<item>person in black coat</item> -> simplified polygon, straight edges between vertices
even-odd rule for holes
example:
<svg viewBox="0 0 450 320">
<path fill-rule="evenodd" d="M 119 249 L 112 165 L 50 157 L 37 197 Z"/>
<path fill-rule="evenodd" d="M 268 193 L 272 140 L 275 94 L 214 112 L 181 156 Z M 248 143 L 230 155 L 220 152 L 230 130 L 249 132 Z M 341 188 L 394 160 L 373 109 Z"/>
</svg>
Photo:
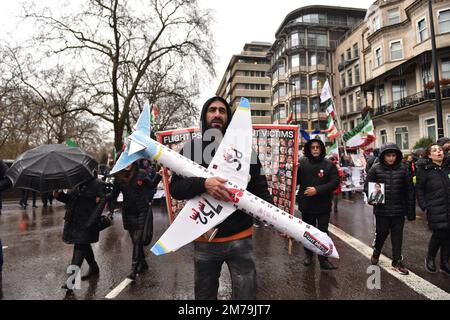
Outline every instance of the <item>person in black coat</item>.
<svg viewBox="0 0 450 320">
<path fill-rule="evenodd" d="M 55 199 L 66 204 L 66 211 L 64 219 L 63 240 L 65 243 L 74 245 L 72 260 L 71 265 L 76 266 L 81 269 L 82 264 L 85 258 L 89 266 L 89 270 L 87 274 L 81 277 L 81 280 L 86 280 L 99 273 L 99 268 L 90 244 L 98 242 L 99 238 L 99 234 L 98 223 L 105 205 L 106 201 L 104 192 L 105 188 L 103 182 L 95 177 L 83 183 L 72 189 L 67 193 L 56 191 L 52 193 Z M 63 289 L 73 289 L 73 284 L 67 283 L 63 285 Z"/>
<path fill-rule="evenodd" d="M 432 231 L 432 235 L 429 243 L 427 256 L 425 260 L 425 267 L 427 271 L 433 273 L 437 272 L 435 261 L 436 254 L 440 250 L 440 270 L 450 275 L 450 269 L 448 252 L 450 243 L 450 158 L 444 159 L 444 151 L 441 145 L 433 144 L 426 149 L 426 157 L 417 163 L 417 181 L 416 185 L 417 199 L 420 207 L 426 213 L 429 227 Z"/>
<path fill-rule="evenodd" d="M 401 252 L 403 237 L 403 232 L 405 217 L 410 221 L 415 220 L 415 204 L 414 189 L 410 170 L 402 161 L 403 156 L 398 146 L 392 143 L 389 143 L 382 146 L 380 150 L 379 162 L 374 164 L 369 171 L 365 183 L 365 192 L 368 197 L 368 182 L 383 183 L 385 186 L 384 192 L 385 200 L 384 204 L 374 205 L 373 211 L 375 215 L 376 223 L 376 237 L 374 243 L 374 250 L 371 259 L 372 264 L 377 264 L 384 243 L 390 232 L 391 237 L 393 256 L 392 265 L 397 272 L 404 275 L 410 274 L 403 264 Z"/>
<path fill-rule="evenodd" d="M 129 232 L 133 245 L 131 273 L 127 277 L 135 281 L 137 274 L 148 269 L 148 265 L 145 259 L 144 246 L 143 242 L 144 238 L 144 230 L 146 219 L 149 223 L 150 233 L 153 233 L 153 214 L 151 208 L 151 200 L 148 196 L 148 190 L 156 188 L 162 177 L 158 173 L 152 182 L 143 170 L 139 170 L 137 162 L 116 173 L 114 183 L 112 195 L 113 199 L 116 199 L 121 191 L 123 195 L 123 203 L 122 214 L 124 229 Z"/>
<path fill-rule="evenodd" d="M 9 179 L 6 178 L 6 172 L 8 169 L 8 167 L 3 160 L 0 159 L 0 180 L 3 179 L 8 179 L 4 181 L 6 182 L 4 183 L 8 183 Z M 0 188 L 0 214 L 1 216 L 2 206 L 2 191 Z M 5 189 L 7 189 L 6 187 Z"/>
<path fill-rule="evenodd" d="M 217 299 L 220 275 L 223 263 L 226 262 L 230 270 L 232 285 L 232 299 L 248 300 L 255 299 L 256 291 L 256 270 L 254 261 L 252 237 L 253 229 L 253 218 L 240 210 L 237 210 L 215 228 L 214 233 L 208 234 L 208 239 L 202 236 L 197 239 L 194 244 L 194 254 L 195 300 L 212 300 Z M 231 108 L 227 101 L 217 96 L 209 99 L 205 102 L 201 113 L 200 124 L 202 132 L 202 138 L 197 138 L 186 143 L 180 153 L 207 169 L 232 118 Z M 232 194 L 225 185 L 226 180 L 216 177 L 207 178 L 195 177 L 187 178 L 173 174 L 169 188 L 171 196 L 178 200 L 187 200 L 206 193 L 221 201 L 230 201 Z M 246 189 L 269 203 L 274 203 L 269 191 L 265 175 L 261 173 L 262 166 L 253 150 L 250 168 L 250 180 Z"/>
<path fill-rule="evenodd" d="M 303 221 L 313 226 L 316 226 L 320 230 L 328 234 L 328 227 L 332 206 L 333 191 L 339 186 L 340 180 L 337 168 L 330 160 L 325 158 L 326 150 L 324 143 L 318 139 L 312 139 L 305 144 L 303 151 L 305 156 L 300 161 L 297 173 L 297 182 L 300 186 L 297 197 L 298 206 L 301 213 Z M 326 257 L 319 255 L 318 257 L 320 264 L 321 270 L 331 270 L 336 269 Z M 313 252 L 305 248 L 306 257 L 305 255 L 304 265 L 309 266 L 312 262 Z"/>
</svg>

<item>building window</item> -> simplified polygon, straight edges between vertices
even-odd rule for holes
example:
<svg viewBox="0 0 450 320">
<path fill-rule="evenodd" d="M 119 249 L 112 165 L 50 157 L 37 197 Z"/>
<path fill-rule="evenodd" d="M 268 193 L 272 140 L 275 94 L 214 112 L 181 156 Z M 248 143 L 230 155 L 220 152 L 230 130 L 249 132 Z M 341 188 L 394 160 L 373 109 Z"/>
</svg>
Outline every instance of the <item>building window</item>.
<svg viewBox="0 0 450 320">
<path fill-rule="evenodd" d="M 305 98 L 301 98 L 299 99 L 294 99 L 293 102 L 293 109 L 295 113 L 308 113 L 308 106 L 307 99 Z"/>
<path fill-rule="evenodd" d="M 285 73 L 285 67 L 284 62 L 280 62 L 278 65 L 278 72 L 281 76 L 282 75 Z"/>
<path fill-rule="evenodd" d="M 380 21 L 379 17 L 375 17 L 374 19 L 373 17 L 372 23 L 374 30 L 374 32 L 381 28 Z"/>
<path fill-rule="evenodd" d="M 352 69 L 349 69 L 347 72 L 348 84 L 349 86 L 353 85 L 353 82 Z"/>
<path fill-rule="evenodd" d="M 317 58 L 316 54 L 312 53 L 311 52 L 309 56 L 310 60 L 310 64 L 308 65 L 312 66 L 315 66 L 317 63 Z"/>
<path fill-rule="evenodd" d="M 319 110 L 319 99 L 318 97 L 314 97 L 310 99 L 311 108 L 312 112 L 318 112 Z"/>
<path fill-rule="evenodd" d="M 344 63 L 345 57 L 344 59 L 344 54 L 341 54 L 341 63 Z"/>
<path fill-rule="evenodd" d="M 382 51 L 380 46 L 379 48 L 375 49 L 375 57 L 376 65 L 377 67 L 382 65 L 383 64 Z"/>
<path fill-rule="evenodd" d="M 405 80 L 403 79 L 401 80 L 396 80 L 392 81 L 392 99 L 393 101 L 397 101 L 402 99 L 406 97 L 406 91 Z"/>
<path fill-rule="evenodd" d="M 355 58 L 359 57 L 359 52 L 358 43 L 355 43 L 353 46 L 353 55 Z"/>
<path fill-rule="evenodd" d="M 421 19 L 417 21 L 417 22 L 418 42 L 420 43 L 426 39 L 428 38 L 428 34 L 427 25 L 425 17 Z"/>
<path fill-rule="evenodd" d="M 341 73 L 340 75 L 341 81 L 341 88 L 345 88 L 346 86 L 346 84 L 345 73 Z"/>
<path fill-rule="evenodd" d="M 342 113 L 343 115 L 347 114 L 347 105 L 346 101 L 347 101 L 345 97 L 343 98 L 342 99 Z"/>
<path fill-rule="evenodd" d="M 422 67 L 421 71 L 422 79 L 422 84 L 425 86 L 428 82 L 432 81 L 431 72 L 431 64 L 423 64 Z"/>
<path fill-rule="evenodd" d="M 379 88 L 378 86 L 377 94 L 378 92 L 377 97 L 378 107 L 384 106 L 386 104 L 385 97 L 384 86 L 380 86 Z"/>
<path fill-rule="evenodd" d="M 280 97 L 284 97 L 285 95 L 285 89 L 284 85 L 280 85 L 278 89 L 278 96 Z"/>
<path fill-rule="evenodd" d="M 388 140 L 387 136 L 387 132 L 386 129 L 382 129 L 381 131 L 380 129 L 380 135 L 381 145 L 386 144 Z"/>
<path fill-rule="evenodd" d="M 362 109 L 362 105 L 361 92 L 359 91 L 358 90 L 355 94 L 356 99 L 354 100 L 356 100 L 356 104 L 357 110 L 360 109 L 358 110 Z"/>
<path fill-rule="evenodd" d="M 434 141 L 436 141 L 436 127 L 435 120 L 434 118 L 430 118 L 425 120 L 425 131 L 426 135 Z"/>
<path fill-rule="evenodd" d="M 398 60 L 403 58 L 402 41 L 400 40 L 390 41 L 390 56 L 391 60 Z"/>
<path fill-rule="evenodd" d="M 348 108 L 349 112 L 353 112 L 355 111 L 354 107 L 354 103 L 353 94 L 349 94 L 351 95 L 348 95 Z"/>
<path fill-rule="evenodd" d="M 359 65 L 355 65 L 354 69 L 355 73 L 355 84 L 359 84 L 360 82 L 360 74 Z"/>
<path fill-rule="evenodd" d="M 299 45 L 299 40 L 298 33 L 294 33 L 292 34 L 291 35 L 291 47 L 295 47 Z"/>
<path fill-rule="evenodd" d="M 298 54 L 297 54 L 295 55 L 294 55 L 290 57 L 291 59 L 291 67 L 298 67 L 300 64 L 300 58 Z"/>
<path fill-rule="evenodd" d="M 397 147 L 398 145 L 401 150 L 408 150 L 409 148 L 408 132 L 408 128 L 406 127 L 400 127 L 395 129 L 395 136 Z"/>
<path fill-rule="evenodd" d="M 441 34 L 443 33 L 450 32 L 450 8 L 447 8 L 447 9 L 439 11 L 438 13 L 439 29 L 439 30 Z"/>
<path fill-rule="evenodd" d="M 442 79 L 450 79 L 450 58 L 443 58 L 442 61 Z"/>
<path fill-rule="evenodd" d="M 347 60 L 351 60 L 352 56 L 351 58 L 351 50 L 349 47 L 346 51 L 347 56 Z"/>
<path fill-rule="evenodd" d="M 391 25 L 396 24 L 400 22 L 400 16 L 399 9 L 398 8 L 394 9 L 388 10 L 388 25 Z"/>
<path fill-rule="evenodd" d="M 326 33 L 310 32 L 308 34 L 308 45 L 311 46 L 328 47 L 328 37 Z"/>
</svg>

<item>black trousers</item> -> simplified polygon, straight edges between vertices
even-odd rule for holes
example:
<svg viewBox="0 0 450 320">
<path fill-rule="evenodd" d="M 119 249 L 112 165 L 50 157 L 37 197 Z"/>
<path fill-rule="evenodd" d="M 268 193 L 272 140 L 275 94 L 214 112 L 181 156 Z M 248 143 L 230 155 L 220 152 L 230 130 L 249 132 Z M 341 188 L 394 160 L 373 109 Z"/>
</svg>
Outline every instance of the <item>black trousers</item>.
<svg viewBox="0 0 450 320">
<path fill-rule="evenodd" d="M 429 257 L 434 259 L 436 256 L 440 248 L 441 256 L 441 260 L 445 259 L 446 256 L 448 260 L 448 253 L 450 241 L 450 229 L 444 229 L 440 230 L 433 230 L 433 232 L 429 242 L 428 253 Z"/>
<path fill-rule="evenodd" d="M 94 266 L 97 264 L 96 263 L 93 251 L 90 244 L 75 244 L 72 259 L 72 265 L 76 265 L 80 268 L 82 264 L 85 258 L 89 265 L 90 266 Z"/>
<path fill-rule="evenodd" d="M 308 224 L 318 228 L 319 230 L 328 234 L 328 226 L 330 218 L 330 213 L 313 214 L 303 213 L 302 211 L 302 220 Z M 305 247 L 305 253 L 310 256 L 313 256 L 313 252 Z M 327 260 L 327 258 L 323 256 L 319 255 L 318 258 L 321 261 Z"/>
<path fill-rule="evenodd" d="M 133 269 L 137 268 L 140 261 L 145 259 L 144 247 L 143 242 L 143 230 L 128 230 L 133 244 L 132 261 L 132 267 Z"/>
<path fill-rule="evenodd" d="M 389 234 L 391 235 L 391 238 L 393 262 L 401 261 L 402 258 L 401 253 L 403 237 L 403 231 L 405 220 L 404 216 L 396 216 L 388 217 L 380 216 L 376 216 L 376 231 L 374 243 L 374 249 L 379 252 L 381 252 L 383 245 Z"/>
</svg>

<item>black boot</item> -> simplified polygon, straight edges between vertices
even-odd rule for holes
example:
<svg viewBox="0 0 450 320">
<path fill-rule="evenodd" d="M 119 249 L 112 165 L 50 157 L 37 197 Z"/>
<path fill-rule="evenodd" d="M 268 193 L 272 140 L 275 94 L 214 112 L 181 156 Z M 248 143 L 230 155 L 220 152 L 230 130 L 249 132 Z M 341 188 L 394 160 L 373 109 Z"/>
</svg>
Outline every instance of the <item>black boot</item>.
<svg viewBox="0 0 450 320">
<path fill-rule="evenodd" d="M 306 266 L 308 266 L 312 264 L 313 259 L 313 255 L 306 253 L 305 257 L 303 261 L 303 264 Z"/>
<path fill-rule="evenodd" d="M 435 258 L 433 257 L 427 256 L 425 259 L 425 268 L 427 272 L 432 273 L 436 273 L 437 271 L 436 265 L 435 262 Z"/>
<path fill-rule="evenodd" d="M 381 252 L 375 249 L 374 250 L 370 260 L 372 265 L 377 265 L 379 261 L 379 259 Z"/>
<path fill-rule="evenodd" d="M 127 277 L 132 280 L 135 280 L 138 273 L 138 269 L 140 260 L 139 258 L 140 258 L 139 246 L 137 245 L 133 245 L 133 246 L 132 265 L 130 274 Z"/>
<path fill-rule="evenodd" d="M 141 273 L 149 269 L 149 267 L 145 259 L 145 254 L 144 250 L 143 245 L 139 245 L 140 257 L 139 263 L 138 266 L 138 273 Z"/>
<path fill-rule="evenodd" d="M 322 270 L 328 271 L 329 270 L 334 270 L 338 268 L 332 264 L 328 259 L 328 258 L 321 256 L 319 256 L 320 268 Z"/>
<path fill-rule="evenodd" d="M 77 271 L 80 272 L 81 271 L 81 267 L 84 260 L 85 253 L 84 250 L 81 250 L 75 245 L 73 253 L 71 265 L 78 266 L 79 270 Z M 67 290 L 73 290 L 73 287 L 70 287 L 76 284 L 74 283 L 70 283 L 71 286 L 68 286 L 67 280 L 62 286 L 61 288 Z M 74 279 L 76 282 L 76 277 Z"/>
<path fill-rule="evenodd" d="M 441 272 L 443 272 L 448 275 L 450 275 L 450 265 L 448 260 L 449 256 L 448 251 L 448 247 L 449 246 L 445 245 L 441 247 L 440 252 L 441 261 L 440 262 L 440 268 Z"/>
<path fill-rule="evenodd" d="M 94 276 L 98 275 L 99 273 L 99 268 L 97 263 L 93 264 L 95 265 L 90 265 L 89 269 L 87 273 L 88 274 L 83 275 L 81 278 L 82 281 L 85 281 L 89 279 Z"/>
</svg>

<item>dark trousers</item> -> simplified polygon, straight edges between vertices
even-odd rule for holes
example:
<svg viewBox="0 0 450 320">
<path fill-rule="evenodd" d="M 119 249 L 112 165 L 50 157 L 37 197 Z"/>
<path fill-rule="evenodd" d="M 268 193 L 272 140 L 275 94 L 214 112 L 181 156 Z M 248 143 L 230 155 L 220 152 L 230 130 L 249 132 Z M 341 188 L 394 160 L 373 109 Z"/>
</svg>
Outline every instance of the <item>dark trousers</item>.
<svg viewBox="0 0 450 320">
<path fill-rule="evenodd" d="M 3 262 L 3 251 L 2 242 L 0 238 L 0 273 L 2 272 Z"/>
<path fill-rule="evenodd" d="M 330 218 L 330 213 L 315 214 L 311 214 L 305 213 L 302 212 L 302 220 L 308 224 L 317 228 L 321 231 L 327 233 L 328 235 L 328 226 Z M 313 256 L 313 252 L 305 247 L 305 253 L 310 256 Z M 328 259 L 327 258 L 323 256 L 319 255 L 318 256 L 319 261 L 323 261 Z"/>
<path fill-rule="evenodd" d="M 256 270 L 254 260 L 252 238 L 248 237 L 246 238 L 227 242 L 217 243 L 195 242 L 194 248 L 195 290 L 195 300 L 217 300 L 219 284 L 219 279 L 223 263 L 226 262 L 230 271 L 232 286 L 232 300 L 254 300 L 256 297 Z"/>
<path fill-rule="evenodd" d="M 90 244 L 75 244 L 71 264 L 77 266 L 81 268 L 81 266 L 84 260 L 85 259 L 89 265 L 91 267 L 96 265 L 96 263 L 93 251 Z"/>
<path fill-rule="evenodd" d="M 433 230 L 433 232 L 429 242 L 428 252 L 428 256 L 434 259 L 436 256 L 440 248 L 441 260 L 441 264 L 448 260 L 448 253 L 450 242 L 450 229 L 444 229 L 442 230 Z"/>
<path fill-rule="evenodd" d="M 32 194 L 32 203 L 34 207 L 36 204 L 36 193 L 35 191 L 31 191 L 26 189 L 22 189 L 22 197 L 20 201 L 20 205 L 21 204 L 25 206 L 29 205 L 27 203 L 30 191 Z"/>
<path fill-rule="evenodd" d="M 0 192 L 0 212 L 2 209 L 2 192 Z"/>
<path fill-rule="evenodd" d="M 142 244 L 143 238 L 143 230 L 128 230 L 133 244 L 132 261 L 132 269 L 136 270 L 138 267 L 140 261 L 141 263 L 141 260 L 145 260 L 145 256 L 143 242 Z"/>
<path fill-rule="evenodd" d="M 374 243 L 374 249 L 380 253 L 385 241 L 389 234 L 391 235 L 392 250 L 393 262 L 398 262 L 402 260 L 401 252 L 402 248 L 403 235 L 403 231 L 405 220 L 404 216 L 391 216 L 393 217 L 376 216 L 376 231 Z"/>
</svg>

